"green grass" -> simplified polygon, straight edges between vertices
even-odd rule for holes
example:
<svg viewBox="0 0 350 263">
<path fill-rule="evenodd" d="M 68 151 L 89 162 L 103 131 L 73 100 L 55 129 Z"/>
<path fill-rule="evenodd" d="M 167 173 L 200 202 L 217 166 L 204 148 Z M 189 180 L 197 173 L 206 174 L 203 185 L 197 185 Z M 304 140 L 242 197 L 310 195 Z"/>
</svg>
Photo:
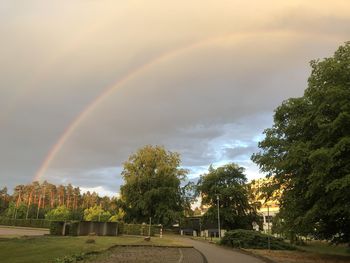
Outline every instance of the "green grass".
<svg viewBox="0 0 350 263">
<path fill-rule="evenodd" d="M 47 236 L 43 237 L 16 238 L 8 239 L 4 238 L 0 239 L 0 258 L 2 263 L 7 263 L 52 262 L 54 259 L 75 254 L 84 253 L 94 251 L 102 251 L 114 245 L 150 245 L 173 246 L 179 246 L 179 243 L 168 238 L 160 238 L 152 237 L 151 241 L 144 241 L 142 237 L 63 237 L 58 237 Z M 95 243 L 90 244 L 86 243 L 86 240 L 91 238 L 95 239 Z"/>
<path fill-rule="evenodd" d="M 316 253 L 320 253 L 322 254 L 333 255 L 350 256 L 350 248 L 345 245 L 334 245 L 327 242 L 321 241 L 312 241 L 307 243 L 305 246 L 298 246 L 298 249 L 309 252 Z"/>
</svg>

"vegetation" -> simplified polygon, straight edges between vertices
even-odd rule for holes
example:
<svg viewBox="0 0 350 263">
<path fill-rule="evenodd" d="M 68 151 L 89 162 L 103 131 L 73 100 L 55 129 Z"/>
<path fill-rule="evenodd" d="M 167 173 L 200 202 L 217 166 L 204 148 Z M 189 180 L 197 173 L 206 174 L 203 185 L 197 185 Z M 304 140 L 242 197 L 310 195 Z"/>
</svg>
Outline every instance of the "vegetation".
<svg viewBox="0 0 350 263">
<path fill-rule="evenodd" d="M 293 250 L 297 248 L 285 242 L 281 239 L 275 238 L 276 237 L 266 235 L 256 231 L 250 230 L 246 230 L 239 229 L 226 232 L 223 238 L 221 239 L 220 244 L 236 248 L 255 249 L 268 249 L 268 240 L 270 240 L 270 249 L 275 250 Z"/>
<path fill-rule="evenodd" d="M 93 206 L 95 207 L 88 208 L 84 210 L 84 220 L 87 221 L 97 221 L 106 222 L 111 218 L 111 214 L 109 211 L 105 211 L 99 206 Z"/>
<path fill-rule="evenodd" d="M 282 188 L 281 207 L 280 217 L 284 220 L 284 226 L 293 242 L 296 235 L 307 235 L 320 239 L 326 239 L 336 242 L 350 243 L 350 110 L 350 41 L 339 48 L 332 57 L 311 62 L 312 72 L 308 82 L 308 87 L 302 97 L 289 99 L 283 102 L 275 111 L 273 127 L 265 130 L 266 138 L 258 144 L 262 151 L 252 156 L 253 161 L 259 165 L 262 171 L 275 178 L 265 190 L 268 195 L 275 190 Z"/>
<path fill-rule="evenodd" d="M 15 219 L 4 217 L 0 217 L 0 225 L 13 226 L 25 227 L 40 228 L 48 228 L 50 224 L 50 221 L 42 219 Z"/>
<path fill-rule="evenodd" d="M 45 216 L 46 219 L 48 220 L 65 221 L 70 219 L 71 217 L 69 209 L 63 205 L 49 211 Z"/>
<path fill-rule="evenodd" d="M 90 193 L 89 191 L 85 193 L 81 193 L 80 189 L 69 184 L 66 186 L 61 185 L 56 186 L 45 181 L 42 183 L 36 182 L 26 185 L 20 185 L 16 186 L 12 195 L 8 194 L 6 186 L 0 192 L 0 215 L 3 217 L 15 219 L 43 219 L 45 218 L 49 220 L 82 220 L 84 215 L 84 210 L 97 206 L 108 212 L 113 216 L 117 214 L 119 219 L 121 206 L 120 200 L 114 197 L 112 198 L 106 196 L 100 197 L 96 192 Z"/>
<path fill-rule="evenodd" d="M 308 241 L 302 246 L 298 246 L 298 249 L 304 251 L 315 253 L 325 254 L 330 255 L 335 255 L 346 256 L 350 257 L 350 251 L 349 247 L 344 244 L 340 244 L 338 245 L 334 244 L 324 241 L 312 240 L 314 241 Z"/>
<path fill-rule="evenodd" d="M 125 183 L 121 188 L 121 192 L 124 203 L 125 201 L 126 220 L 130 222 L 133 221 L 137 223 L 148 222 L 150 217 L 155 224 L 171 225 L 182 215 L 185 207 L 188 207 L 181 188 L 181 183 L 185 178 L 187 171 L 180 168 L 180 159 L 179 154 L 167 151 L 163 147 L 157 146 L 146 146 L 130 156 L 128 161 L 124 163 L 124 168 L 122 173 Z"/>
<path fill-rule="evenodd" d="M 227 229 L 234 229 L 239 228 L 248 229 L 252 229 L 252 221 L 258 222 L 259 218 L 255 207 L 248 200 L 248 189 L 246 184 L 247 180 L 244 174 L 244 169 L 235 164 L 228 164 L 216 169 L 210 166 L 208 174 L 201 175 L 197 185 L 197 190 L 200 194 L 202 198 L 202 205 L 209 206 L 208 210 L 204 216 L 204 224 L 209 224 L 209 222 L 217 222 L 217 199 L 219 196 L 220 218 L 222 228 Z"/>
<path fill-rule="evenodd" d="M 45 262 L 63 262 L 61 260 L 65 257 L 70 258 L 74 255 L 82 255 L 94 251 L 102 251 L 114 245 L 162 245 L 167 246 L 180 245 L 174 241 L 167 238 L 153 238 L 147 242 L 142 239 L 144 238 L 134 237 L 94 237 L 96 243 L 86 243 L 86 241 L 92 237 L 84 236 L 86 237 L 47 237 L 25 238 L 3 239 L 1 241 L 1 247 L 0 254 L 1 262 L 8 263 Z"/>
</svg>

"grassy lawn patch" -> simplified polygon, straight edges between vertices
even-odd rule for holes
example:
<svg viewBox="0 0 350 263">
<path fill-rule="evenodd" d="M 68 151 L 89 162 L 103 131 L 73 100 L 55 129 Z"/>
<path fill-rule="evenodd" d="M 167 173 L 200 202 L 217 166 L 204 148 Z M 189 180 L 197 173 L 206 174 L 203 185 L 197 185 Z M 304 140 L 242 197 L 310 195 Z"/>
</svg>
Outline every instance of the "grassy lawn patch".
<svg viewBox="0 0 350 263">
<path fill-rule="evenodd" d="M 298 249 L 309 252 L 325 254 L 332 255 L 350 256 L 350 248 L 345 245 L 334 245 L 326 242 L 318 241 L 310 241 L 312 242 L 308 242 L 305 246 L 298 246 Z"/>
<path fill-rule="evenodd" d="M 151 241 L 144 241 L 142 237 L 85 237 L 61 237 L 43 236 L 41 237 L 27 237 L 7 239 L 4 238 L 0 239 L 0 258 L 2 263 L 48 262 L 52 262 L 54 259 L 66 256 L 94 251 L 102 251 L 114 245 L 146 245 L 153 246 L 151 245 L 170 246 L 180 246 L 182 244 L 165 237 L 163 238 L 152 237 Z M 87 239 L 95 239 L 95 243 L 86 243 Z"/>
<path fill-rule="evenodd" d="M 346 245 L 333 245 L 329 243 L 320 241 L 312 241 L 303 246 L 298 246 L 298 251 L 278 251 L 258 250 L 248 249 L 248 251 L 254 254 L 262 256 L 266 258 L 270 259 L 275 262 L 288 263 L 296 263 L 300 262 L 307 263 L 341 263 L 350 262 L 350 251 Z"/>
<path fill-rule="evenodd" d="M 295 250 L 293 251 L 273 250 L 267 251 L 269 250 L 253 249 L 246 249 L 244 250 L 259 256 L 272 260 L 273 262 L 284 263 L 301 263 L 299 262 L 306 263 L 350 263 L 350 256 L 329 255 L 317 253 L 313 253 Z"/>
</svg>

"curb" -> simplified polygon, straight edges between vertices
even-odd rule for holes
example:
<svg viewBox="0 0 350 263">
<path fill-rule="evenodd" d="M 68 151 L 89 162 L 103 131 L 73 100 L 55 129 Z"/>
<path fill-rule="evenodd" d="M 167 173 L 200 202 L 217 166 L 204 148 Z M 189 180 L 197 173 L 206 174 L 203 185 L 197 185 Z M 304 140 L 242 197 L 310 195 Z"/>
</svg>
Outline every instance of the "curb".
<svg viewBox="0 0 350 263">
<path fill-rule="evenodd" d="M 197 251 L 202 257 L 203 261 L 203 263 L 208 263 L 208 261 L 204 254 L 200 251 L 197 249 L 193 247 L 193 249 Z"/>
</svg>

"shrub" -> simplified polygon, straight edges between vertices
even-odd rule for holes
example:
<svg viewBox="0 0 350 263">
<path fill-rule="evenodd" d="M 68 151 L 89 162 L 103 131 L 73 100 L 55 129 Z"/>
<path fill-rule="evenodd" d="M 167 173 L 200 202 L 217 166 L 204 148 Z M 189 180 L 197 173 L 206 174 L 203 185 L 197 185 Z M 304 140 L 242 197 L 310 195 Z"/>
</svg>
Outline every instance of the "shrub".
<svg viewBox="0 0 350 263">
<path fill-rule="evenodd" d="M 69 233 L 67 233 L 71 236 L 78 236 L 78 234 L 79 222 L 77 221 L 72 221 L 74 222 L 70 222 L 69 225 Z"/>
<path fill-rule="evenodd" d="M 119 222 L 118 225 L 118 235 L 120 235 L 124 234 L 124 222 Z"/>
<path fill-rule="evenodd" d="M 25 227 L 42 228 L 49 228 L 50 226 L 50 222 L 49 220 L 39 219 L 15 219 L 3 217 L 0 217 L 0 225 L 17 226 Z"/>
<path fill-rule="evenodd" d="M 86 243 L 95 243 L 95 239 L 88 239 L 87 238 Z"/>
<path fill-rule="evenodd" d="M 105 211 L 99 206 L 94 205 L 96 206 L 92 207 L 91 207 L 84 210 L 84 220 L 86 221 L 107 222 L 111 216 L 110 212 L 109 211 Z"/>
<path fill-rule="evenodd" d="M 63 225 L 64 227 L 64 222 L 58 221 L 52 221 L 50 225 L 50 235 L 62 235 Z"/>
<path fill-rule="evenodd" d="M 70 211 L 70 210 L 63 205 L 49 211 L 45 216 L 46 219 L 49 220 L 65 221 L 70 219 L 71 216 Z"/>
<path fill-rule="evenodd" d="M 118 223 L 118 228 L 119 226 L 118 233 L 118 234 L 133 235 L 149 236 L 149 225 L 147 224 L 130 224 Z M 158 226 L 152 225 L 151 228 L 151 236 L 153 236 L 160 233 L 160 227 Z"/>
<path fill-rule="evenodd" d="M 226 232 L 223 238 L 221 240 L 219 244 L 232 247 L 237 248 L 262 249 L 268 249 L 268 238 L 269 236 L 256 231 L 248 230 L 236 229 L 238 230 L 234 230 Z M 285 242 L 281 239 L 270 236 L 270 249 L 277 250 L 294 250 L 295 247 Z"/>
</svg>

